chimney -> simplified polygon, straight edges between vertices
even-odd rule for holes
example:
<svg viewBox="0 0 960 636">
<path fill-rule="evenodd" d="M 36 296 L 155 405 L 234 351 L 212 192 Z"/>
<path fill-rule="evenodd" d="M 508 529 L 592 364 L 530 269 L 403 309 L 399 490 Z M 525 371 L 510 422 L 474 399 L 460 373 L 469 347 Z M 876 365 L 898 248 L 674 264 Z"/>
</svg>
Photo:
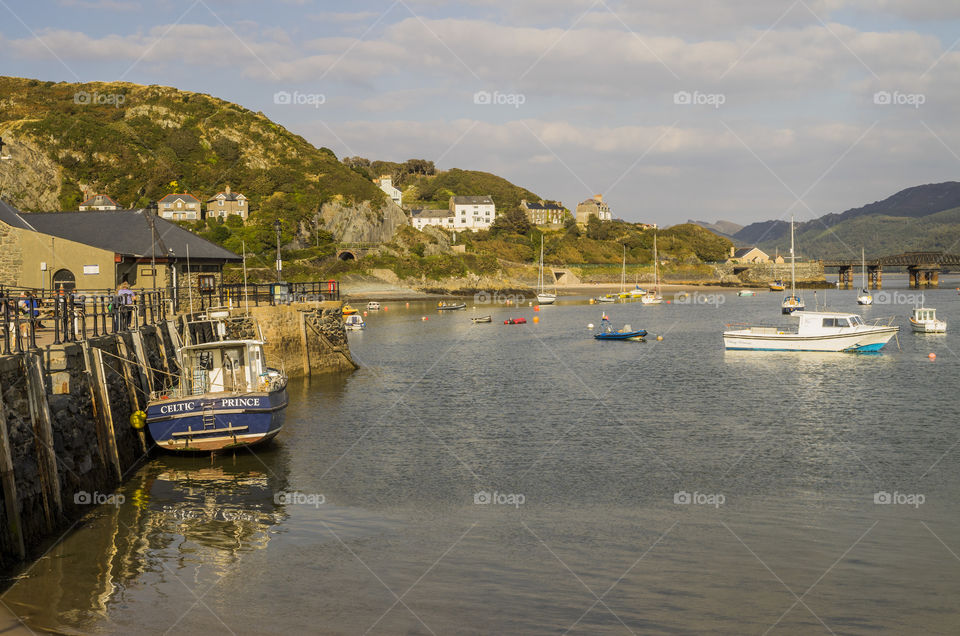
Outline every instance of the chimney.
<svg viewBox="0 0 960 636">
<path fill-rule="evenodd" d="M 598 194 L 593 197 L 596 201 L 601 202 L 603 201 L 603 197 L 602 194 Z"/>
<path fill-rule="evenodd" d="M 225 189 L 225 194 L 230 195 L 231 193 L 231 189 L 229 185 L 227 185 Z"/>
<path fill-rule="evenodd" d="M 736 250 L 735 246 L 732 245 L 730 248 L 730 256 L 732 259 L 735 255 L 735 250 Z"/>
</svg>

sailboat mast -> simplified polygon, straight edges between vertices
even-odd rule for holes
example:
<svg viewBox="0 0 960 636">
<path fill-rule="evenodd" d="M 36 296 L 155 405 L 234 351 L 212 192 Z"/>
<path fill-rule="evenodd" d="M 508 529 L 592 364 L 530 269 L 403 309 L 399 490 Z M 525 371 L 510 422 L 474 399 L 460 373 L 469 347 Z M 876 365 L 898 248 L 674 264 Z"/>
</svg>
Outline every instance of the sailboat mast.
<svg viewBox="0 0 960 636">
<path fill-rule="evenodd" d="M 862 289 L 866 290 L 867 286 L 866 279 L 865 256 L 865 251 L 862 246 Z"/>
<path fill-rule="evenodd" d="M 626 249 L 625 244 L 622 246 L 623 250 L 622 272 L 621 279 L 621 286 L 620 291 L 622 294 L 625 290 L 625 253 Z"/>
<path fill-rule="evenodd" d="M 660 290 L 658 269 L 659 265 L 658 255 L 657 248 L 657 235 L 655 227 L 654 240 L 654 254 L 655 276 L 655 290 L 656 294 L 659 294 Z"/>
<path fill-rule="evenodd" d="M 541 243 L 540 262 L 538 282 L 538 292 L 541 293 L 543 292 L 543 256 L 544 242 L 543 235 L 541 235 Z"/>
<path fill-rule="evenodd" d="M 791 215 L 791 246 L 790 250 L 791 264 L 791 296 L 796 299 L 795 284 L 795 263 L 794 240 L 794 217 Z"/>
</svg>

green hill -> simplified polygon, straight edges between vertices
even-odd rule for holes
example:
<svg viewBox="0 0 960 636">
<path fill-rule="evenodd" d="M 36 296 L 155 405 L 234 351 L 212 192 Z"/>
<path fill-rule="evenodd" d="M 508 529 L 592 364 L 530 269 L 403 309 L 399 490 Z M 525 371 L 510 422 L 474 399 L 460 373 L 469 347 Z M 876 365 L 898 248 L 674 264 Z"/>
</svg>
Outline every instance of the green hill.
<svg viewBox="0 0 960 636">
<path fill-rule="evenodd" d="M 330 149 L 316 147 L 262 115 L 221 99 L 168 87 L 115 83 L 57 83 L 0 76 L 0 131 L 14 160 L 4 163 L 4 198 L 25 211 L 76 209 L 85 191 L 109 194 L 123 207 L 143 207 L 171 192 L 188 192 L 205 201 L 228 185 L 249 198 L 253 229 L 249 249 L 256 250 L 270 224 L 279 216 L 293 227 L 313 216 L 323 202 L 335 199 L 351 202 L 370 201 L 379 208 L 386 198 L 374 184 L 343 165 Z"/>
</svg>

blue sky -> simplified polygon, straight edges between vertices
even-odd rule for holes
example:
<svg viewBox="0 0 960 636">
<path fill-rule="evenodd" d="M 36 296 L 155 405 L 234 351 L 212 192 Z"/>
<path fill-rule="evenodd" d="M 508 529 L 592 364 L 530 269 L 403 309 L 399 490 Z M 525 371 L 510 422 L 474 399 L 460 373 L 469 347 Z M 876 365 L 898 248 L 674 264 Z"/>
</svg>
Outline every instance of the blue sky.
<svg viewBox="0 0 960 636">
<path fill-rule="evenodd" d="M 617 217 L 666 225 L 696 219 L 747 222 L 791 215 L 803 220 L 881 199 L 906 186 L 957 179 L 960 169 L 960 138 L 955 107 L 960 93 L 960 3 L 925 0 L 735 0 L 724 2 L 653 0 L 470 0 L 454 3 L 432 0 L 360 1 L 355 2 L 212 0 L 56 0 L 48 2 L 0 1 L 0 73 L 60 81 L 128 81 L 204 92 L 259 110 L 315 144 L 345 155 L 394 160 L 420 157 L 435 160 L 440 169 L 455 167 L 490 171 L 567 206 L 601 192 Z"/>
</svg>

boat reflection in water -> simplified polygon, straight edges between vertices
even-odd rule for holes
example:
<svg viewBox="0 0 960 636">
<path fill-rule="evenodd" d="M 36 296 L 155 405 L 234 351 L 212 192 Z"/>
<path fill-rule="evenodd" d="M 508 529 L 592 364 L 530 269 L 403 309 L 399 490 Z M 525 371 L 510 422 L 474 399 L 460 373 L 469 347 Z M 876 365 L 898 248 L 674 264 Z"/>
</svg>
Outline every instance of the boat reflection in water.
<svg viewBox="0 0 960 636">
<path fill-rule="evenodd" d="M 112 610 L 133 601 L 133 595 L 153 594 L 153 582 L 178 576 L 190 585 L 184 591 L 198 587 L 197 596 L 229 572 L 242 554 L 267 548 L 273 527 L 285 517 L 282 505 L 277 505 L 274 493 L 283 490 L 281 480 L 272 474 L 285 462 L 277 462 L 278 451 L 270 457 L 239 454 L 212 464 L 208 457 L 170 456 L 152 462 L 114 494 L 115 505 L 100 505 L 78 528 L 15 579 L 3 598 L 5 603 L 33 628 L 70 633 L 102 630 Z M 176 571 L 169 566 L 171 552 L 176 553 Z M 120 632 L 128 626 L 112 624 Z"/>
</svg>

